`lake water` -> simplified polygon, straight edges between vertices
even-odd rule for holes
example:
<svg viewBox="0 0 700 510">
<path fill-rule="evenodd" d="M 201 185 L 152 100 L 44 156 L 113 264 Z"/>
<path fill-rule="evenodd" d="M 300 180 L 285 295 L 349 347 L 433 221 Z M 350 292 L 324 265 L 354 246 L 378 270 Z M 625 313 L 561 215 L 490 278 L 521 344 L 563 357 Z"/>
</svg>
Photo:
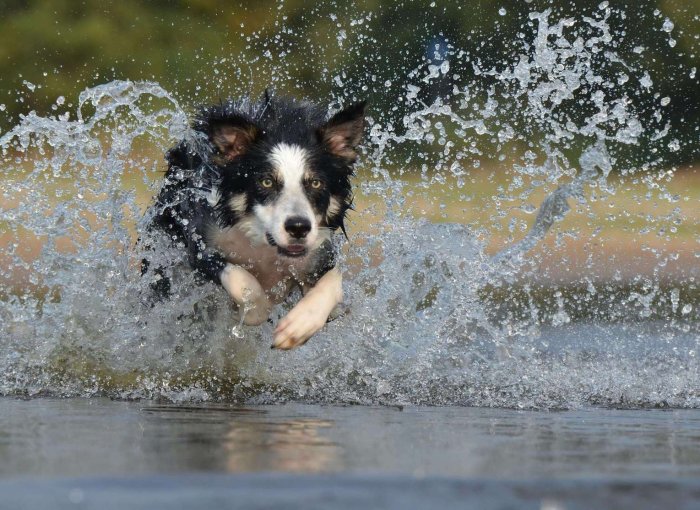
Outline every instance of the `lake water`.
<svg viewBox="0 0 700 510">
<path fill-rule="evenodd" d="M 700 410 L 622 410 L 590 408 L 561 412 L 453 407 L 411 407 L 332 406 L 291 404 L 264 406 L 202 405 L 179 406 L 146 402 L 120 402 L 107 399 L 21 399 L 0 398 L 0 489 L 7 508 L 194 508 L 225 502 L 231 507 L 268 508 L 283 503 L 288 508 L 426 508 L 620 508 L 697 508 L 700 504 Z"/>
</svg>

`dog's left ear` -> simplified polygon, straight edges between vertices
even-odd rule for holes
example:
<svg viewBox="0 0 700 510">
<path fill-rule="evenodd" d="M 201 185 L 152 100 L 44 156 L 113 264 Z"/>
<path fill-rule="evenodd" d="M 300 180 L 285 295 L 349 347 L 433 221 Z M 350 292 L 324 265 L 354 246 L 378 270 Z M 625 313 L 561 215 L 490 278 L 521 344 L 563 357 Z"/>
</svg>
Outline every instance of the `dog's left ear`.
<svg viewBox="0 0 700 510">
<path fill-rule="evenodd" d="M 354 104 L 336 113 L 325 125 L 320 128 L 318 133 L 320 139 L 331 153 L 337 156 L 344 158 L 352 163 L 357 159 L 357 147 L 361 140 L 364 128 L 364 119 L 365 115 L 366 101 L 362 101 Z"/>
<path fill-rule="evenodd" d="M 245 118 L 236 116 L 232 116 L 211 125 L 209 135 L 211 140 L 218 150 L 224 163 L 230 161 L 246 152 L 260 134 L 259 128 L 254 124 Z"/>
</svg>

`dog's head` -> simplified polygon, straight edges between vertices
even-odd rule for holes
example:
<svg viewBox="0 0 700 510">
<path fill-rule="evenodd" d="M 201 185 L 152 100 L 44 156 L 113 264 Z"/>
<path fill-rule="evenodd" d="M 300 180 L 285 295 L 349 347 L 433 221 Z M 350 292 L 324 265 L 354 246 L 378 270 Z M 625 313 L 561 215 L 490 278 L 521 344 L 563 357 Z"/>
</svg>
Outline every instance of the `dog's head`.
<svg viewBox="0 0 700 510">
<path fill-rule="evenodd" d="M 316 106 L 284 99 L 271 99 L 267 96 L 262 102 L 243 107 L 230 103 L 203 110 L 199 118 L 201 128 L 207 133 L 215 151 L 211 158 L 221 175 L 217 208 L 223 226 L 239 225 L 253 241 L 276 246 L 280 255 L 287 257 L 302 257 L 319 246 L 336 228 L 344 229 L 344 219 L 352 201 L 350 179 L 363 131 L 365 102 L 357 103 L 340 111 L 327 120 L 324 111 Z"/>
</svg>

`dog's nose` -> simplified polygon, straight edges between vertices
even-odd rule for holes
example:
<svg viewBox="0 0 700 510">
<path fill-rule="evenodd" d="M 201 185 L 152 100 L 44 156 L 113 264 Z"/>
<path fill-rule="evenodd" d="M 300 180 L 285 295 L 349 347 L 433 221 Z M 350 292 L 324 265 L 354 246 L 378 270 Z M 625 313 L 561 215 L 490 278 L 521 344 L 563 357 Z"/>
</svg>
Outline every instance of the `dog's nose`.
<svg viewBox="0 0 700 510">
<path fill-rule="evenodd" d="M 311 223 L 306 217 L 294 216 L 296 217 L 291 217 L 286 220 L 284 226 L 286 231 L 293 237 L 299 239 L 304 239 L 311 230 Z"/>
</svg>

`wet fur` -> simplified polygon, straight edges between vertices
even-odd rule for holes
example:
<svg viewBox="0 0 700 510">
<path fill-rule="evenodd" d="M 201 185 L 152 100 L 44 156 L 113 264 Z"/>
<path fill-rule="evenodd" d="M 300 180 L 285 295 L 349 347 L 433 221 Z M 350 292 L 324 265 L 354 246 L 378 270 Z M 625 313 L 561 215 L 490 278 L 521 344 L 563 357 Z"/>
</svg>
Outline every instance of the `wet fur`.
<svg viewBox="0 0 700 510">
<path fill-rule="evenodd" d="M 240 308 L 247 324 L 258 324 L 266 320 L 272 305 L 284 299 L 295 286 L 301 287 L 305 296 L 276 327 L 274 347 L 289 348 L 303 343 L 323 325 L 334 307 L 343 299 L 331 236 L 337 230 L 345 231 L 344 220 L 352 202 L 351 178 L 364 123 L 364 103 L 357 103 L 327 119 L 326 110 L 317 105 L 285 98 L 272 98 L 267 93 L 261 101 L 232 100 L 201 109 L 193 121 L 193 137 L 181 142 L 167 153 L 168 166 L 164 184 L 155 202 L 151 233 L 165 233 L 173 244 L 184 249 L 190 266 L 200 278 L 221 284 Z M 153 267 L 146 258 L 143 265 L 144 276 L 152 278 L 153 289 L 164 299 L 170 293 L 166 267 Z M 310 230 L 300 238 L 289 222 L 297 219 Z"/>
</svg>

